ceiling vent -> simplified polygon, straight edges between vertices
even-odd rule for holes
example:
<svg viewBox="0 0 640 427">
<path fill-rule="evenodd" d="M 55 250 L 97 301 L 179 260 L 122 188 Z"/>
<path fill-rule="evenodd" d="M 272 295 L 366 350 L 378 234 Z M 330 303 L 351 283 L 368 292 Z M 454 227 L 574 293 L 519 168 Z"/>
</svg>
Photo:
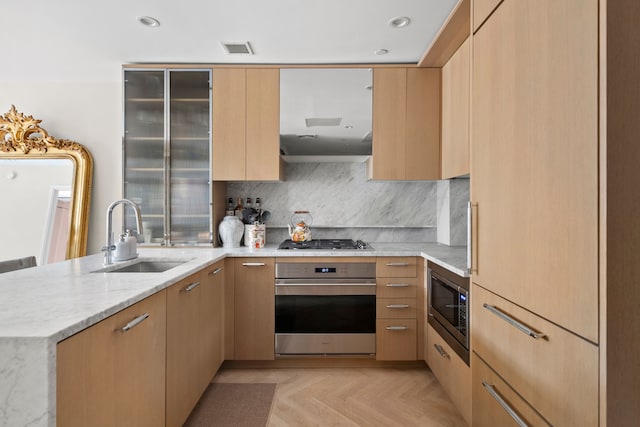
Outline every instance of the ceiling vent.
<svg viewBox="0 0 640 427">
<path fill-rule="evenodd" d="M 254 53 L 249 42 L 220 42 L 227 54 L 244 54 L 253 55 Z"/>
<path fill-rule="evenodd" d="M 325 126 L 340 126 L 342 118 L 305 118 L 306 127 Z"/>
</svg>

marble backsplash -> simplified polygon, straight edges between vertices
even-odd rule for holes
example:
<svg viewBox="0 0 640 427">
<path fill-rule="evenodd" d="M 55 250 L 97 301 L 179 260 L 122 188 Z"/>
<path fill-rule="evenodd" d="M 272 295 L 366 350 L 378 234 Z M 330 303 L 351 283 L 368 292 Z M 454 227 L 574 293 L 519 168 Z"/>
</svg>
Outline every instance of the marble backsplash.
<svg viewBox="0 0 640 427">
<path fill-rule="evenodd" d="M 267 243 L 276 243 L 288 238 L 286 225 L 290 223 L 292 213 L 297 210 L 308 210 L 313 218 L 311 228 L 313 238 L 348 238 L 359 239 L 369 242 L 437 242 L 438 208 L 437 181 L 367 181 L 366 176 L 366 163 L 290 163 L 286 164 L 285 182 L 228 182 L 227 195 L 235 200 L 241 196 L 244 201 L 248 197 L 261 199 L 263 209 L 270 211 L 271 216 L 267 224 Z"/>
</svg>

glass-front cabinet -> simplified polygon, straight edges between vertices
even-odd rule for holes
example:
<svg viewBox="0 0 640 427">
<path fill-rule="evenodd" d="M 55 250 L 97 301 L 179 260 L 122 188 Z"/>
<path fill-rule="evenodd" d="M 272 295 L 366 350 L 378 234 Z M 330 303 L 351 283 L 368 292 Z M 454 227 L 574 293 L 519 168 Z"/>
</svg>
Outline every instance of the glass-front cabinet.
<svg viewBox="0 0 640 427">
<path fill-rule="evenodd" d="M 211 187 L 210 149 L 211 145 L 211 70 L 155 69 L 124 69 L 124 128 L 123 145 L 124 197 L 132 200 L 140 206 L 143 220 L 143 235 L 138 238 L 139 242 L 166 245 L 210 244 L 212 240 Z M 135 230 L 135 219 L 128 209 L 125 218 L 125 228 Z"/>
</svg>

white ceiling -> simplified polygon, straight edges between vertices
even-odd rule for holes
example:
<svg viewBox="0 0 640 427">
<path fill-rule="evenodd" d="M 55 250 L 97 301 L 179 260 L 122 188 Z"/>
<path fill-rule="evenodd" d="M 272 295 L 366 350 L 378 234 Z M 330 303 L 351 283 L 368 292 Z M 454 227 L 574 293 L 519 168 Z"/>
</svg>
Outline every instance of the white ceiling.
<svg viewBox="0 0 640 427">
<path fill-rule="evenodd" d="M 121 64 L 130 62 L 243 63 L 288 64 L 299 63 L 417 63 L 459 0 L 142 0 L 31 0 L 27 2 L 3 1 L 2 14 L 3 65 L 0 69 L 0 80 L 121 80 Z M 256 55 L 228 55 L 219 44 L 225 42 L 250 42 Z M 390 27 L 387 21 L 399 15 L 411 18 L 411 25 L 400 29 Z M 145 15 L 158 19 L 162 25 L 156 28 L 143 27 L 136 18 Z M 375 49 L 389 49 L 389 54 L 382 56 L 374 54 Z"/>
</svg>

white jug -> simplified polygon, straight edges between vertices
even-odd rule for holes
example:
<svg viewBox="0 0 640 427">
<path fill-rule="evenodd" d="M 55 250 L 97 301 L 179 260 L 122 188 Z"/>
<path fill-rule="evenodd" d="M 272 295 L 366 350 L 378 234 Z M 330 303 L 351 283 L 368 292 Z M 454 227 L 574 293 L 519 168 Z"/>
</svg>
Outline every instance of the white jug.
<svg viewBox="0 0 640 427">
<path fill-rule="evenodd" d="M 225 216 L 220 223 L 218 230 L 219 237 L 223 244 L 223 248 L 236 248 L 240 247 L 240 243 L 244 232 L 244 225 L 238 217 L 232 216 Z"/>
</svg>

